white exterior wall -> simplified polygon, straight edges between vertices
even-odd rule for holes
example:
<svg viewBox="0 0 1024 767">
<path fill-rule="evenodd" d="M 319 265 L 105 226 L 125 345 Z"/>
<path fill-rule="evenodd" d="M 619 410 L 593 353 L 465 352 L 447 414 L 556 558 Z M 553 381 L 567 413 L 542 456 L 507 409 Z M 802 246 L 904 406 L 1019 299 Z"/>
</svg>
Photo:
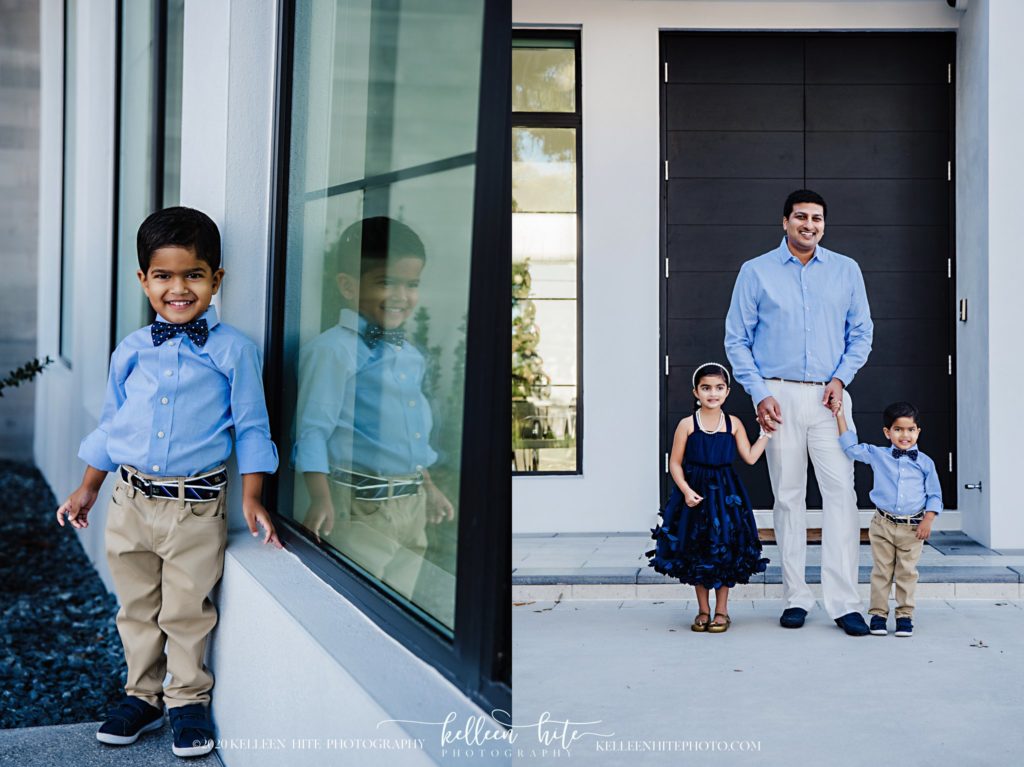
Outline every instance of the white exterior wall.
<svg viewBox="0 0 1024 767">
<path fill-rule="evenodd" d="M 328 587 L 292 554 L 263 547 L 244 532 L 239 493 L 229 494 L 230 541 L 217 599 L 222 613 L 211 643 L 210 665 L 217 679 L 212 708 L 220 738 L 236 741 L 218 751 L 226 765 L 426 765 L 443 761 L 439 727 L 376 723 L 391 719 L 438 722 L 454 711 L 457 725 L 472 717 L 489 717 L 435 670 L 371 622 L 357 607 Z M 182 204 L 204 209 L 220 226 L 226 278 L 218 299 L 222 318 L 263 344 L 267 306 L 277 10 L 276 0 L 187 0 L 185 9 L 181 189 Z M 58 361 L 39 380 L 34 459 L 60 500 L 78 486 L 85 466 L 76 458 L 80 440 L 98 424 L 107 376 L 111 289 L 115 43 L 114 0 L 90 0 L 79 4 L 77 167 L 75 251 L 75 345 L 71 370 Z M 42 0 L 39 285 L 38 353 L 57 357 L 60 295 L 55 275 L 59 274 L 61 237 L 62 0 Z M 100 575 L 112 590 L 104 553 L 103 530 L 113 477 L 109 477 L 90 516 L 90 528 L 77 534 Z M 421 749 L 342 751 L 323 742 L 329 738 L 423 738 Z M 286 750 L 250 744 L 265 738 L 284 738 Z M 320 745 L 296 750 L 291 738 L 320 738 Z M 509 763 L 501 754 L 466 763 Z M 235 461 L 231 459 L 232 487 L 240 488 Z M 77 533 L 55 528 L 54 535 Z"/>
<path fill-rule="evenodd" d="M 955 30 L 963 16 L 937 0 L 782 2 L 700 2 L 679 0 L 513 0 L 514 25 L 581 27 L 583 235 L 583 386 L 584 410 L 583 473 L 578 476 L 522 477 L 513 478 L 513 532 L 641 531 L 653 526 L 659 504 L 659 389 L 663 367 L 659 355 L 659 282 L 663 266 L 659 250 L 659 196 L 661 191 L 659 86 L 659 32 L 663 30 Z M 1007 173 L 1005 205 L 1012 205 L 1014 187 Z M 1012 314 L 1007 314 L 1007 333 L 1013 333 Z M 1012 32 L 1006 30 L 1007 47 L 1013 46 Z M 1009 301 L 1014 288 L 1003 282 Z M 958 203 L 959 216 L 969 206 Z M 1007 132 L 1004 147 L 1014 141 Z M 1007 216 L 1008 235 L 1014 218 Z"/>
</svg>

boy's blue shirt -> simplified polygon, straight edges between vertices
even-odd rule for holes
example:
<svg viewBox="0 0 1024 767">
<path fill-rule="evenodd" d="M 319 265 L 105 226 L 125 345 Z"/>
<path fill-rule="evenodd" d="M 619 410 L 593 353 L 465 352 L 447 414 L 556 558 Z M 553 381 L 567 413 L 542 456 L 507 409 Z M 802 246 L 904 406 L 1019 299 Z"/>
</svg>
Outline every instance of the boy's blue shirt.
<svg viewBox="0 0 1024 767">
<path fill-rule="evenodd" d="M 81 442 L 79 457 L 94 468 L 114 472 L 120 463 L 157 476 L 192 476 L 225 462 L 232 451 L 232 429 L 240 473 L 275 472 L 278 465 L 278 453 L 271 439 L 258 350 L 254 343 L 234 327 L 219 322 L 216 309 L 211 305 L 203 315 L 209 327 L 209 337 L 204 347 L 198 347 L 183 333 L 157 347 L 153 343 L 149 325 L 125 337 L 112 354 L 105 400 L 98 427 Z"/>
<path fill-rule="evenodd" d="M 892 456 L 892 446 L 883 447 L 865 443 L 857 443 L 856 432 L 848 431 L 839 436 L 840 445 L 848 457 L 871 465 L 874 476 L 874 486 L 869 496 L 878 508 L 896 516 L 909 516 L 923 510 L 941 513 L 942 509 L 941 489 L 934 462 L 918 449 L 917 462 L 904 455 L 897 459 Z"/>
<path fill-rule="evenodd" d="M 330 473 L 331 468 L 353 469 L 382 476 L 412 475 L 419 467 L 430 467 L 437 459 L 437 453 L 428 445 L 432 424 L 431 407 L 421 389 L 426 367 L 422 354 L 408 341 L 399 347 L 383 341 L 371 349 L 361 336 L 367 320 L 348 308 L 340 310 L 339 323 L 304 346 L 299 352 L 299 390 L 296 417 L 296 438 L 292 458 L 296 470 L 300 472 Z"/>
</svg>

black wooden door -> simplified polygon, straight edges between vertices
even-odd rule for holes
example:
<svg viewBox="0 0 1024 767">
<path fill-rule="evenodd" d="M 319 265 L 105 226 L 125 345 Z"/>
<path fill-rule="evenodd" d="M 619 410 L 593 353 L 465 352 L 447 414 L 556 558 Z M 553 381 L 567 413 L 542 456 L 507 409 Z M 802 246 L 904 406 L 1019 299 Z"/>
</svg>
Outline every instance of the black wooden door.
<svg viewBox="0 0 1024 767">
<path fill-rule="evenodd" d="M 696 365 L 707 360 L 727 361 L 723 347 L 724 323 L 736 275 L 743 262 L 778 246 L 782 237 L 782 207 L 788 192 L 805 187 L 821 193 L 829 205 L 823 245 L 857 260 L 864 274 L 875 329 L 872 355 L 851 386 L 856 424 L 861 439 L 882 443 L 881 412 L 892 401 L 908 399 L 921 408 L 921 446 L 940 470 L 945 505 L 955 508 L 955 358 L 953 326 L 954 220 L 952 82 L 955 40 L 953 33 L 663 34 L 662 153 L 665 166 L 662 200 L 663 254 L 662 349 L 669 365 L 662 392 L 662 444 L 667 453 L 677 421 L 692 412 L 691 375 Z M 765 460 L 740 470 L 755 508 L 771 508 L 773 501 Z M 737 384 L 726 408 L 743 419 L 751 435 L 757 434 L 750 397 Z M 856 475 L 859 506 L 870 509 L 871 469 L 857 463 Z M 822 506 L 813 473 L 809 471 L 808 507 Z"/>
</svg>

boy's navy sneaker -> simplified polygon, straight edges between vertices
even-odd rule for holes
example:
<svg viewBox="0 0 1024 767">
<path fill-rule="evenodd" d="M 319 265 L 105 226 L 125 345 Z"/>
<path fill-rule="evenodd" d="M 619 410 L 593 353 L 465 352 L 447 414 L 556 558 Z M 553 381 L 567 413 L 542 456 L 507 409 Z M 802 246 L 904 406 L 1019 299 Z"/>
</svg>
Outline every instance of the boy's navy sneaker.
<svg viewBox="0 0 1024 767">
<path fill-rule="evenodd" d="M 213 727 L 203 704 L 197 703 L 168 709 L 169 716 L 174 736 L 172 750 L 175 755 L 181 757 L 190 757 L 204 755 L 212 751 L 215 746 Z"/>
<path fill-rule="evenodd" d="M 895 636 L 900 637 L 909 637 L 913 635 L 913 627 L 911 618 L 907 617 L 898 617 L 896 620 L 896 625 Z"/>
<path fill-rule="evenodd" d="M 870 623 L 870 633 L 873 635 L 887 635 L 887 620 L 884 616 L 872 615 Z"/>
<path fill-rule="evenodd" d="M 134 743 L 142 733 L 159 729 L 163 724 L 164 709 L 152 706 L 137 697 L 125 696 L 97 731 L 96 736 L 99 741 L 111 745 L 126 745 Z"/>
<path fill-rule="evenodd" d="M 869 629 L 867 624 L 859 613 L 852 612 L 835 619 L 836 624 L 842 628 L 847 635 L 854 636 L 863 636 L 869 634 Z"/>
</svg>

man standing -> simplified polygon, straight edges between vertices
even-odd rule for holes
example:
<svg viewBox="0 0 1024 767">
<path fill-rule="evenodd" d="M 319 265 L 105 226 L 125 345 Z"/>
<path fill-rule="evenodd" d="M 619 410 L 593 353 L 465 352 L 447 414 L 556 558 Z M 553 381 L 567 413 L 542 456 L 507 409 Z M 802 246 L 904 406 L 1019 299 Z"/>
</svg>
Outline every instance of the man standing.
<svg viewBox="0 0 1024 767">
<path fill-rule="evenodd" d="M 857 591 L 859 532 L 853 464 L 840 448 L 832 408 L 841 403 L 849 415 L 853 406 L 846 388 L 870 355 L 873 328 L 861 270 L 854 260 L 821 247 L 827 211 L 825 200 L 812 190 L 797 190 L 786 199 L 782 222 L 785 235 L 779 247 L 743 264 L 737 277 L 726 322 L 725 348 L 736 378 L 756 403 L 758 424 L 772 435 L 766 453 L 774 498 L 774 526 L 781 559 L 786 607 L 779 622 L 786 628 L 800 628 L 815 599 L 805 580 L 807 455 L 811 457 L 823 501 L 821 583 L 826 611 L 848 635 L 868 635 Z"/>
</svg>

